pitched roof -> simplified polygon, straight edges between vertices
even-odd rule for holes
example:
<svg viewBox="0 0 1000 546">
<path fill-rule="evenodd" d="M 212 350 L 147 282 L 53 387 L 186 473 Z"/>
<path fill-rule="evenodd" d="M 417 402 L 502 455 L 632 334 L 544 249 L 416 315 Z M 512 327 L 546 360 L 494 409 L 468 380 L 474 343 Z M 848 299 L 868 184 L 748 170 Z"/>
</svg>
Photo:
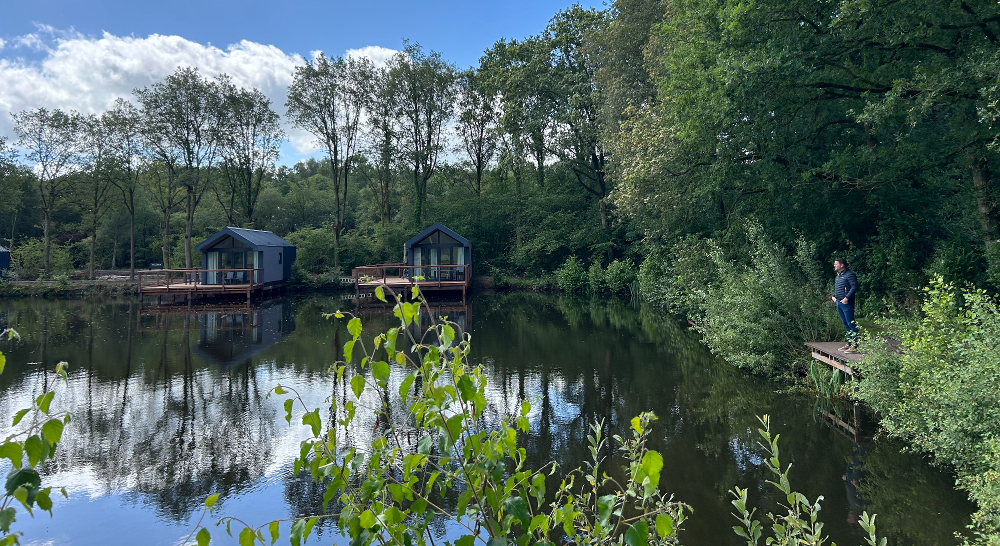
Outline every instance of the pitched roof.
<svg viewBox="0 0 1000 546">
<path fill-rule="evenodd" d="M 8 249 L 4 248 L 5 247 L 0 246 L 0 252 L 9 252 Z"/>
<path fill-rule="evenodd" d="M 256 247 L 293 247 L 294 245 L 271 232 L 232 227 L 226 227 L 211 236 L 201 243 L 195 246 L 194 250 L 199 251 L 213 244 L 223 237 L 228 235 L 243 242 L 249 246 Z"/>
<path fill-rule="evenodd" d="M 464 246 L 471 247 L 471 244 L 469 240 L 461 236 L 454 231 L 440 223 L 435 223 L 424 230 L 404 243 L 404 248 L 411 248 L 413 244 L 415 244 L 435 231 L 440 230 L 459 242 Z"/>
</svg>

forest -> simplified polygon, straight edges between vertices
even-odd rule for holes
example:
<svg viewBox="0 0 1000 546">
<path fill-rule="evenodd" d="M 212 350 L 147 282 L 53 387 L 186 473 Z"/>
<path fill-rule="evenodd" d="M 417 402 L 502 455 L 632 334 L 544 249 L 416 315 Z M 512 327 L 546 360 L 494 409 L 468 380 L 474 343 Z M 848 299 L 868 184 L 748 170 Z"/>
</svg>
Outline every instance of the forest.
<svg viewBox="0 0 1000 546">
<path fill-rule="evenodd" d="M 833 258 L 845 258 L 861 283 L 857 310 L 873 354 L 853 395 L 877 408 L 888 430 L 957 469 L 960 484 L 980 505 L 973 524 L 985 542 L 1000 534 L 1000 417 L 1000 358 L 991 344 L 1000 333 L 1000 212 L 998 208 L 1000 63 L 1000 5 L 982 0 L 743 0 L 615 0 L 605 11 L 569 6 L 528 39 L 499 39 L 473 67 L 462 69 L 413 42 L 381 68 L 362 58 L 316 57 L 297 69 L 285 105 L 272 105 L 259 90 L 238 88 L 227 75 L 206 75 L 186 66 L 98 115 L 42 109 L 13 113 L 17 138 L 0 142 L 0 240 L 11 246 L 16 279 L 111 268 L 190 267 L 192 245 L 225 225 L 272 230 L 298 246 L 298 279 L 313 286 L 329 285 L 355 265 L 400 261 L 403 240 L 439 220 L 473 241 L 478 274 L 494 275 L 499 282 L 583 292 L 629 291 L 693 320 L 711 350 L 748 371 L 781 378 L 803 375 L 795 357 L 805 339 L 834 339 L 840 324 L 829 303 Z M 279 160 L 283 121 L 314 136 L 321 156 L 286 167 Z M 912 351 L 880 354 L 879 337 L 889 332 Z"/>
</svg>

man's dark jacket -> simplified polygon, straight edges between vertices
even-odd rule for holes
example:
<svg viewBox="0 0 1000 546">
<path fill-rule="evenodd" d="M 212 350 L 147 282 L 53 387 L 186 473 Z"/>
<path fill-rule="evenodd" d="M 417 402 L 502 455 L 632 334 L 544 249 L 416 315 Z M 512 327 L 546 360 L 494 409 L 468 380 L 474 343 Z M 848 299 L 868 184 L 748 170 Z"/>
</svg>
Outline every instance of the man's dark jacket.
<svg viewBox="0 0 1000 546">
<path fill-rule="evenodd" d="M 835 291 L 834 296 L 838 302 L 846 297 L 849 301 L 849 304 L 853 304 L 855 295 L 857 293 L 859 285 L 855 273 L 848 269 L 846 269 L 837 274 L 835 285 Z"/>
</svg>

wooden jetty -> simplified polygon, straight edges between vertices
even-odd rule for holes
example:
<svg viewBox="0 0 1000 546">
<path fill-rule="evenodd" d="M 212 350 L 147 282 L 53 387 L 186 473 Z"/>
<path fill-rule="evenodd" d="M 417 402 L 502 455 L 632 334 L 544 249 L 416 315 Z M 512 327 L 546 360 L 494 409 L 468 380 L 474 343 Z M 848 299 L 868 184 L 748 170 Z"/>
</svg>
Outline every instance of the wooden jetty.
<svg viewBox="0 0 1000 546">
<path fill-rule="evenodd" d="M 257 268 L 231 268 L 227 269 L 173 269 L 136 271 L 139 296 L 155 296 L 157 304 L 168 303 L 186 303 L 190 305 L 193 301 L 207 296 L 244 297 L 248 303 L 255 296 L 268 297 L 285 288 L 285 283 L 267 284 L 262 281 L 263 269 Z"/>
<path fill-rule="evenodd" d="M 843 346 L 844 342 L 806 342 L 805 345 L 811 349 L 811 355 L 813 359 L 820 361 L 853 377 L 855 374 L 853 364 L 861 360 L 865 355 L 861 353 L 855 353 L 851 354 L 840 352 L 839 347 Z"/>
<path fill-rule="evenodd" d="M 465 303 L 472 276 L 472 265 L 421 265 L 415 266 L 404 264 L 380 264 L 359 267 L 352 270 L 352 281 L 358 295 L 369 294 L 373 292 L 380 286 L 391 289 L 395 293 L 406 297 L 414 285 L 426 294 L 449 291 L 461 293 L 461 301 Z"/>
</svg>

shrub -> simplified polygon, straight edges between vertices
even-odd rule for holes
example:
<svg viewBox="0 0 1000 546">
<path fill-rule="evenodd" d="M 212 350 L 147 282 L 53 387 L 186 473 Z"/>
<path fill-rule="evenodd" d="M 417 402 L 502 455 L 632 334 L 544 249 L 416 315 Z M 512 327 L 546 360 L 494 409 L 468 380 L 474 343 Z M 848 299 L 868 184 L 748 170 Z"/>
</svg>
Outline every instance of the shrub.
<svg viewBox="0 0 1000 546">
<path fill-rule="evenodd" d="M 587 273 L 588 277 L 588 283 L 590 291 L 594 293 L 599 293 L 604 291 L 607 286 L 606 273 L 599 261 L 594 261 L 589 268 Z"/>
<path fill-rule="evenodd" d="M 587 284 L 587 276 L 582 264 L 579 259 L 574 256 L 570 256 L 556 272 L 557 284 L 562 291 L 569 292 L 581 292 Z"/>
<path fill-rule="evenodd" d="M 334 234 L 327 229 L 311 228 L 302 228 L 289 234 L 284 238 L 297 247 L 295 264 L 305 273 L 314 274 L 320 274 L 333 271 L 335 246 L 334 241 Z"/>
<path fill-rule="evenodd" d="M 667 295 L 670 285 L 666 265 L 662 259 L 650 254 L 641 262 L 637 275 L 640 296 L 644 299 L 651 302 L 663 304 L 667 303 Z"/>
<path fill-rule="evenodd" d="M 621 261 L 616 259 L 610 263 L 607 269 L 607 284 L 610 291 L 617 294 L 627 293 L 631 290 L 632 284 L 636 279 L 636 270 L 634 264 L 631 260 Z"/>
<path fill-rule="evenodd" d="M 16 278 L 28 280 L 38 278 L 42 274 L 43 266 L 44 242 L 40 239 L 27 239 L 11 251 L 11 271 Z M 50 248 L 50 267 L 49 276 L 66 273 L 72 270 L 72 261 L 69 250 L 64 246 L 52 242 Z"/>
</svg>

